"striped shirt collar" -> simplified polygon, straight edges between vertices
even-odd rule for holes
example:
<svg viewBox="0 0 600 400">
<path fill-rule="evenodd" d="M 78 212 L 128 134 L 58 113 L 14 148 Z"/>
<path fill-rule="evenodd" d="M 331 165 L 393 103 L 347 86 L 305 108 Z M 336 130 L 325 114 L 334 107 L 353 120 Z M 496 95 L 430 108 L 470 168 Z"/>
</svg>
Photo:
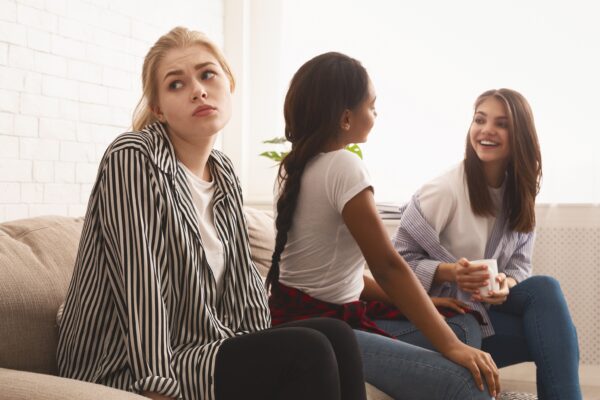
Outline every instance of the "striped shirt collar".
<svg viewBox="0 0 600 400">
<path fill-rule="evenodd" d="M 175 151 L 168 134 L 166 125 L 160 122 L 155 122 L 144 127 L 140 132 L 146 134 L 153 138 L 153 151 L 150 155 L 154 164 L 165 173 L 171 177 L 173 183 L 177 181 L 178 175 L 185 177 L 185 173 L 179 166 Z M 210 154 L 208 163 L 217 185 L 224 193 L 228 194 L 236 184 L 234 180 L 233 173 L 226 164 L 223 156 L 220 151 L 213 149 Z"/>
</svg>

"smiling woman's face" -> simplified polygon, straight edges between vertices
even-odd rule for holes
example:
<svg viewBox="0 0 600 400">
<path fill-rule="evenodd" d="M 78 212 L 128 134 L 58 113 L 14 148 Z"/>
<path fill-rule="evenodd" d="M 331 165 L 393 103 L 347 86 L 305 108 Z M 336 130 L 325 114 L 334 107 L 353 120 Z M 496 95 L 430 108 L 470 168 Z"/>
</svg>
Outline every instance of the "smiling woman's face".
<svg viewBox="0 0 600 400">
<path fill-rule="evenodd" d="M 201 45 L 196 45 L 184 48 L 176 48 L 168 51 L 160 62 L 155 78 L 157 83 L 158 91 L 158 103 L 153 110 L 159 121 L 166 123 L 170 134 L 175 135 L 180 139 L 187 142 L 196 142 L 196 139 L 205 139 L 218 133 L 229 121 L 231 114 L 231 99 L 230 82 L 215 56 L 205 47 Z"/>
<path fill-rule="evenodd" d="M 495 97 L 491 96 L 483 101 L 476 109 L 469 132 L 470 142 L 478 157 L 484 164 L 496 164 L 504 166 L 509 160 L 511 151 L 509 130 L 508 129 L 509 120 L 503 103 Z"/>
</svg>

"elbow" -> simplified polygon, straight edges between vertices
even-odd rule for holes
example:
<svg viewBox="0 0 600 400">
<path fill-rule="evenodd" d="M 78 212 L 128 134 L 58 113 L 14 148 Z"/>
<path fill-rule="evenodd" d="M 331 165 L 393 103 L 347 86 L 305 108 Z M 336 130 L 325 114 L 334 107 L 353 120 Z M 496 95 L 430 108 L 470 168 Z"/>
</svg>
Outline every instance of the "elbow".
<svg viewBox="0 0 600 400">
<path fill-rule="evenodd" d="M 410 269 L 406 263 L 396 254 L 394 255 L 397 257 L 387 257 L 378 261 L 378 262 L 368 265 L 374 278 L 380 285 L 386 285 L 384 284 L 392 279 L 392 277 L 405 274 L 410 273 Z"/>
</svg>

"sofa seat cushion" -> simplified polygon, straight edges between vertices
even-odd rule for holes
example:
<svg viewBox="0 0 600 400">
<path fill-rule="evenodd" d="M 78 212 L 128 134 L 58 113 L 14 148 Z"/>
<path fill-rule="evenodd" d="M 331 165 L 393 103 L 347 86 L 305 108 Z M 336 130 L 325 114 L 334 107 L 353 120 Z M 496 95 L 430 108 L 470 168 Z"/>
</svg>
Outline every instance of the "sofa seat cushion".
<svg viewBox="0 0 600 400">
<path fill-rule="evenodd" d="M 0 300 L 0 367 L 55 374 L 57 370 L 56 361 L 57 336 L 56 313 L 59 306 L 64 300 L 71 277 L 83 222 L 82 218 L 74 218 L 51 216 L 0 223 Z"/>
<path fill-rule="evenodd" d="M 272 212 L 245 206 L 244 211 L 248 227 L 249 240 L 251 248 L 252 258 L 259 272 L 263 278 L 266 276 L 271 265 L 272 255 L 275 243 L 275 233 L 274 220 Z"/>
<path fill-rule="evenodd" d="M 96 384 L 48 375 L 0 368 L 0 400 L 29 400 L 33 399 L 40 400 L 104 400 L 108 399 L 115 400 L 148 400 L 148 398 L 132 393 Z"/>
</svg>

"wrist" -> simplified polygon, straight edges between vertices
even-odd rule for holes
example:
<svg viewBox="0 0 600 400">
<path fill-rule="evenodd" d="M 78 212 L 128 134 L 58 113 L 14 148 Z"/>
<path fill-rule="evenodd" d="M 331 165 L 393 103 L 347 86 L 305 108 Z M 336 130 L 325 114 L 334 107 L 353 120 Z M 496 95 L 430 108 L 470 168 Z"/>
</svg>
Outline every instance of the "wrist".
<svg viewBox="0 0 600 400">
<path fill-rule="evenodd" d="M 445 356 L 451 353 L 459 350 L 463 344 L 454 334 L 450 339 L 443 342 L 437 349 L 441 354 Z"/>
<path fill-rule="evenodd" d="M 434 279 L 436 283 L 451 282 L 456 282 L 456 263 L 440 263 L 437 269 L 435 274 Z"/>
<path fill-rule="evenodd" d="M 507 285 L 510 289 L 511 288 L 517 285 L 518 283 L 515 279 L 509 276 L 506 277 Z"/>
</svg>

